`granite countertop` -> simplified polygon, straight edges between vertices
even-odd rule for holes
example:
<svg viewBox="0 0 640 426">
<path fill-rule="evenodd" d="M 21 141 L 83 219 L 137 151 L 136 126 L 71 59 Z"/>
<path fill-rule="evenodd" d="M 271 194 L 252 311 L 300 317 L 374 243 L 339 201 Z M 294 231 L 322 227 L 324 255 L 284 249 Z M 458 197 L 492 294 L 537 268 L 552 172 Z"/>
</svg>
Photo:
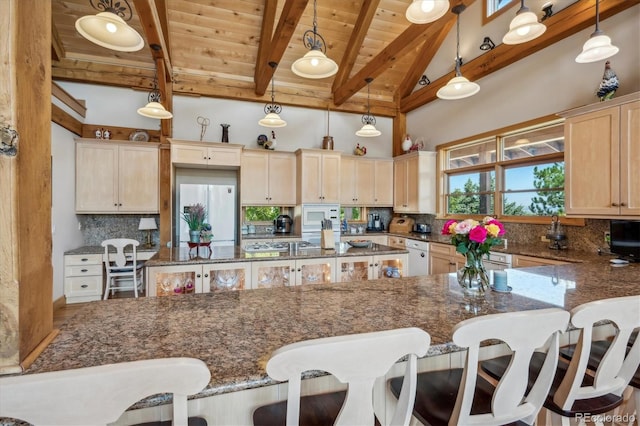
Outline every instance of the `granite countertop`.
<svg viewBox="0 0 640 426">
<path fill-rule="evenodd" d="M 244 240 L 265 239 L 298 239 L 302 238 L 300 234 L 290 233 L 279 233 L 267 232 L 269 233 L 264 233 L 242 234 L 240 239 Z"/>
<path fill-rule="evenodd" d="M 82 246 L 75 249 L 69 250 L 64 252 L 65 255 L 73 255 L 94 254 L 100 254 L 104 253 L 104 247 L 100 246 Z M 141 245 L 137 247 L 136 252 L 154 252 L 158 251 L 159 247 L 155 246 L 150 248 L 146 248 Z"/>
<path fill-rule="evenodd" d="M 640 263 L 613 267 L 601 257 L 594 262 L 507 270 L 508 282 L 513 289 L 511 293 L 488 292 L 482 300 L 473 301 L 463 296 L 454 274 L 449 274 L 393 279 L 197 294 L 185 296 L 108 300 L 87 303 L 61 327 L 61 332 L 27 370 L 26 374 L 162 357 L 193 357 L 201 359 L 210 367 L 212 376 L 209 385 L 195 398 L 269 385 L 275 382 L 266 375 L 265 366 L 272 352 L 283 345 L 308 339 L 405 327 L 419 327 L 431 333 L 432 345 L 427 356 L 461 350 L 451 343 L 453 327 L 462 320 L 484 314 L 556 307 L 571 309 L 586 302 L 606 298 L 640 294 Z M 137 407 L 161 404 L 161 399 L 149 398 L 139 403 Z"/>
</svg>

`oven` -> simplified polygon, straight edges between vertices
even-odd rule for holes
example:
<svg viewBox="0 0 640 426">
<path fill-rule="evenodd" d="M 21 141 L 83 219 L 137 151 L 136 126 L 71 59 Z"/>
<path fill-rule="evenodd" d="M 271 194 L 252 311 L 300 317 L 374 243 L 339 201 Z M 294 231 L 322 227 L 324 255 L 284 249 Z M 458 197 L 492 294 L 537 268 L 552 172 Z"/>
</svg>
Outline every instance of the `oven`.
<svg viewBox="0 0 640 426">
<path fill-rule="evenodd" d="M 300 211 L 300 216 L 299 220 L 302 239 L 314 244 L 320 244 L 321 236 L 322 224 L 324 220 L 330 220 L 334 234 L 334 241 L 340 242 L 340 204 L 302 204 Z"/>
</svg>

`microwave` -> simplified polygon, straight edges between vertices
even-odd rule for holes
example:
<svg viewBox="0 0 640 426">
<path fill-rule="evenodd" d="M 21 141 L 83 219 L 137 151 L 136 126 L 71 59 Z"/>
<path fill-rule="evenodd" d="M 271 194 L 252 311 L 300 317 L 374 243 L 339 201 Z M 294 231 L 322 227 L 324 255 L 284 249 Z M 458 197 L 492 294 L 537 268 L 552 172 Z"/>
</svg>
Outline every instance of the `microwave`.
<svg viewBox="0 0 640 426">
<path fill-rule="evenodd" d="M 327 219 L 331 220 L 333 231 L 340 231 L 340 208 L 339 204 L 303 204 L 301 207 L 301 216 L 300 220 L 302 233 L 317 232 L 321 230 L 322 222 Z"/>
</svg>

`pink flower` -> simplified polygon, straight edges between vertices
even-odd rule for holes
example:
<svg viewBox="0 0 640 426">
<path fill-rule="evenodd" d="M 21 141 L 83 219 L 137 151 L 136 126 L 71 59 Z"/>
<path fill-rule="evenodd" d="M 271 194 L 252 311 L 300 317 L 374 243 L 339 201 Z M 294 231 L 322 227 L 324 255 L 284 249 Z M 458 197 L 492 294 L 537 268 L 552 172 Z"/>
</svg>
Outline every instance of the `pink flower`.
<svg viewBox="0 0 640 426">
<path fill-rule="evenodd" d="M 487 235 L 487 231 L 485 227 L 483 226 L 476 226 L 469 231 L 469 240 L 472 241 L 480 243 L 484 243 L 486 239 Z"/>
<path fill-rule="evenodd" d="M 456 224 L 455 229 L 455 234 L 464 235 L 468 234 L 471 229 L 478 225 L 478 222 L 470 219 L 467 219 L 463 221 Z"/>
<path fill-rule="evenodd" d="M 451 226 L 457 223 L 456 222 L 455 220 L 448 220 L 444 225 L 441 232 L 442 235 L 450 235 L 451 233 Z"/>
<path fill-rule="evenodd" d="M 496 225 L 499 229 L 499 231 L 496 236 L 501 236 L 505 234 L 505 230 L 503 224 L 500 222 L 494 219 L 487 223 L 487 225 Z"/>
</svg>

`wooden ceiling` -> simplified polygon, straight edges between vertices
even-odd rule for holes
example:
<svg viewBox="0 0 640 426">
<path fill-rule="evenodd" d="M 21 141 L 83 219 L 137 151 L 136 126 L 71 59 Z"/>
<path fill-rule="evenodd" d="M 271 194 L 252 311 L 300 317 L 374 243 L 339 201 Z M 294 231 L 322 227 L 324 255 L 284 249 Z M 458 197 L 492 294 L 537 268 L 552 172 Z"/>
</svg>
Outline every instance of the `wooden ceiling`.
<svg viewBox="0 0 640 426">
<path fill-rule="evenodd" d="M 264 102 L 270 98 L 270 82 L 273 74 L 277 101 L 284 104 L 361 113 L 366 110 L 366 78 L 371 76 L 371 111 L 377 115 L 395 117 L 400 112 L 408 112 L 435 99 L 435 92 L 452 77 L 452 73 L 439 78 L 426 87 L 416 85 L 450 29 L 455 30 L 455 14 L 449 13 L 431 24 L 415 25 L 406 20 L 405 11 L 411 0 L 317 0 L 317 29 L 327 43 L 327 55 L 339 64 L 339 73 L 332 77 L 318 80 L 300 78 L 291 71 L 291 64 L 307 52 L 302 43 L 302 33 L 312 28 L 314 0 L 113 0 L 132 5 L 133 15 L 129 23 L 145 38 L 145 48 L 133 53 L 117 52 L 96 45 L 84 39 L 74 28 L 75 21 L 82 16 L 97 13 L 88 0 L 52 0 L 53 24 L 52 33 L 53 79 L 102 84 L 150 90 L 157 65 L 161 89 L 165 96 L 178 95 L 208 96 Z M 595 0 L 581 0 L 549 18 L 545 23 L 548 28 L 545 34 L 534 42 L 513 46 L 501 45 L 462 66 L 462 72 L 469 79 L 476 80 L 594 24 Z M 640 0 L 600 0 L 601 20 L 637 4 Z M 452 5 L 463 3 L 468 6 L 476 0 L 451 0 Z M 275 72 L 267 65 L 272 61 L 279 64 Z"/>
</svg>

